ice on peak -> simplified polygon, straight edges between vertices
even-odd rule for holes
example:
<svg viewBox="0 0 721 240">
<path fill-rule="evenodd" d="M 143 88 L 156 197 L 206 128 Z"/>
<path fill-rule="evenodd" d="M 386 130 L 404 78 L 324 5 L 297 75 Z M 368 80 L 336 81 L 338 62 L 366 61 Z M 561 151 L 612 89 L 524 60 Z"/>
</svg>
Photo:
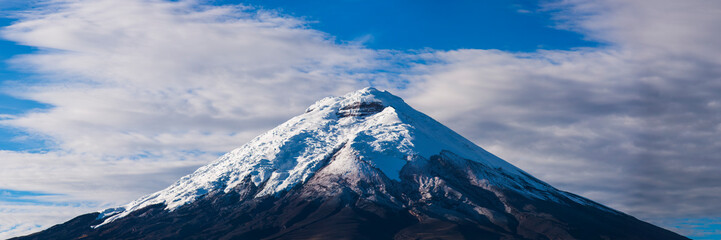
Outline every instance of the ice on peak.
<svg viewBox="0 0 721 240">
<path fill-rule="evenodd" d="M 256 197 L 278 194 L 309 179 L 314 173 L 327 164 L 327 160 L 341 149 L 347 153 L 356 153 L 357 157 L 392 179 L 398 180 L 400 169 L 411 159 L 427 159 L 443 151 L 450 151 L 461 157 L 482 163 L 493 168 L 502 168 L 509 174 L 523 175 L 520 170 L 482 149 L 431 118 L 407 105 L 402 99 L 387 92 L 371 88 L 365 88 L 339 97 L 329 97 L 316 102 L 304 113 L 255 138 L 246 144 L 224 155 L 214 162 L 199 169 L 165 189 L 137 200 L 113 212 L 121 212 L 107 219 L 106 223 L 149 205 L 162 203 L 171 210 L 202 197 L 210 191 L 230 191 L 245 179 L 249 179 L 257 186 L 263 186 Z M 338 174 L 357 170 L 337 168 Z M 351 169 L 355 165 L 340 165 Z M 104 212 L 103 217 L 113 214 Z"/>
<path fill-rule="evenodd" d="M 321 99 L 307 108 L 306 113 L 325 108 L 351 108 L 359 106 L 375 105 L 384 107 L 391 106 L 397 107 L 400 106 L 407 106 L 407 104 L 400 98 L 386 91 L 381 91 L 371 87 L 367 87 L 360 90 L 354 91 L 339 97 L 328 97 Z"/>
<path fill-rule="evenodd" d="M 352 92 L 348 93 L 341 97 L 341 98 L 349 100 L 353 102 L 382 102 L 383 100 L 387 100 L 395 98 L 399 98 L 386 91 L 382 91 L 372 87 L 368 87 Z"/>
</svg>

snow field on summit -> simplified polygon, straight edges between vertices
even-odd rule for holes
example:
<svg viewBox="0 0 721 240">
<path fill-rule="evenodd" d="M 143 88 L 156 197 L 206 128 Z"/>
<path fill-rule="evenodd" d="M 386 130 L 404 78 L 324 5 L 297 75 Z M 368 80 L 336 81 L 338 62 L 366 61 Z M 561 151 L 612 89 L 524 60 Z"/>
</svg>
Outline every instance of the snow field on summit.
<svg viewBox="0 0 721 240">
<path fill-rule="evenodd" d="M 101 225 L 111 222 L 141 208 L 156 204 L 166 204 L 166 209 L 171 210 L 203 197 L 208 192 L 221 190 L 227 193 L 249 176 L 254 185 L 264 187 L 254 196 L 259 197 L 277 194 L 304 182 L 325 165 L 324 160 L 328 159 L 342 147 L 345 155 L 352 154 L 379 170 L 390 179 L 400 181 L 399 172 L 410 161 L 418 157 L 426 159 L 443 151 L 449 151 L 463 158 L 479 162 L 491 168 L 501 169 L 540 190 L 557 191 L 548 185 L 526 174 L 518 168 L 491 154 L 424 114 L 413 109 L 401 99 L 389 93 L 370 88 L 366 88 L 343 96 L 325 98 L 312 105 L 302 114 L 257 137 L 246 144 L 224 155 L 214 162 L 199 169 L 165 189 L 141 198 L 121 207 L 104 210 L 99 218 L 110 216 Z M 335 163 L 325 170 L 341 174 L 363 171 L 352 164 L 343 165 Z M 488 179 L 482 179 L 489 185 L 511 186 L 519 184 L 499 179 L 489 184 Z M 549 197 L 531 193 L 527 193 L 537 198 Z"/>
</svg>

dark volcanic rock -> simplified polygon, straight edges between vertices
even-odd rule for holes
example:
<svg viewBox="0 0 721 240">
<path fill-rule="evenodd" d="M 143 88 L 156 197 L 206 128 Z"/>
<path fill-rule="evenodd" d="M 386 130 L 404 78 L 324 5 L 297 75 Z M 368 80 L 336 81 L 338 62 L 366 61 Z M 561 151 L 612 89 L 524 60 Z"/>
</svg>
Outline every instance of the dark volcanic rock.
<svg viewBox="0 0 721 240">
<path fill-rule="evenodd" d="M 429 117 L 413 109 L 400 99 L 389 93 L 367 88 L 342 97 L 326 98 L 309 107 L 308 111 L 267 132 L 163 190 L 139 199 L 123 207 L 81 216 L 44 231 L 16 239 L 400 239 L 526 239 L 539 240 L 562 239 L 688 239 L 674 233 L 649 224 L 584 198 L 556 189 L 486 151 Z"/>
<path fill-rule="evenodd" d="M 382 111 L 386 107 L 382 103 L 378 102 L 358 102 L 347 106 L 341 107 L 337 113 L 338 117 L 342 118 L 343 117 L 358 116 L 362 117 L 371 115 Z"/>
<path fill-rule="evenodd" d="M 103 221 L 96 219 L 98 214 L 87 214 L 41 232 L 15 239 L 19 240 L 34 239 L 540 239 L 688 239 L 674 233 L 643 222 L 625 214 L 605 208 L 582 204 L 559 195 L 561 202 L 532 199 L 508 189 L 484 188 L 466 183 L 472 180 L 472 174 L 485 174 L 491 177 L 497 173 L 483 165 L 469 160 L 459 159 L 450 152 L 444 152 L 418 164 L 408 165 L 402 170 L 401 181 L 391 180 L 381 174 L 352 185 L 345 176 L 326 174 L 322 169 L 307 182 L 277 196 L 252 198 L 259 189 L 248 180 L 228 193 L 217 191 L 173 211 L 167 211 L 163 205 L 153 205 L 134 212 L 130 215 L 95 229 L 90 227 Z M 377 187 L 380 182 L 387 187 L 369 197 L 369 188 Z M 428 191 L 422 190 L 429 179 L 436 181 Z M 328 179 L 332 179 L 336 186 L 327 186 Z M 466 168 L 458 168 L 457 164 L 464 164 Z M 325 188 L 335 188 L 331 192 Z"/>
</svg>

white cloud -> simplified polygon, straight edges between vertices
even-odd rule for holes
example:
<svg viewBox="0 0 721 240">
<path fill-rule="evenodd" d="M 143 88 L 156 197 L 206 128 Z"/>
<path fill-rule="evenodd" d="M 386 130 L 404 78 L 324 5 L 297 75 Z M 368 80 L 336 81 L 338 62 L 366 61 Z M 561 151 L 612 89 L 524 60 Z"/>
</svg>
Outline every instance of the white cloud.
<svg viewBox="0 0 721 240">
<path fill-rule="evenodd" d="M 3 33 L 6 38 L 43 49 L 39 52 L 14 58 L 14 64 L 45 75 L 45 83 L 14 93 L 18 96 L 54 105 L 49 111 L 31 113 L 2 123 L 49 135 L 64 149 L 85 152 L 122 155 L 131 152 L 186 149 L 193 144 L 200 144 L 196 150 L 226 151 L 293 115 L 317 98 L 354 89 L 363 85 L 352 72 L 362 72 L 375 66 L 378 53 L 355 46 L 334 44 L 329 35 L 302 27 L 299 21 L 240 6 L 212 7 L 197 5 L 192 2 L 138 1 L 62 1 L 54 3 L 50 9 L 29 13 L 25 20 L 6 28 Z"/>
<path fill-rule="evenodd" d="M 561 26 L 584 32 L 590 37 L 605 41 L 624 48 L 633 49 L 634 53 L 642 59 L 659 54 L 667 54 L 679 58 L 693 57 L 699 60 L 718 61 L 718 55 L 721 49 L 717 43 L 719 32 L 717 23 L 721 20 L 719 5 L 718 1 L 706 0 L 676 1 L 672 0 L 636 0 L 632 1 L 616 0 L 593 1 L 581 0 L 561 0 L 549 3 L 548 8 L 564 9 L 558 17 L 563 22 Z"/>
<path fill-rule="evenodd" d="M 15 236 L 31 233 L 43 228 L 57 224 L 60 222 L 69 220 L 69 216 L 76 216 L 96 210 L 97 206 L 88 207 L 88 206 L 51 206 L 20 204 L 14 204 L 0 203 L 0 238 L 6 239 Z M 27 220 L 32 219 L 32 221 Z"/>
<path fill-rule="evenodd" d="M 533 53 L 513 53 L 491 50 L 457 50 L 426 53 L 423 57 L 439 64 L 418 66 L 407 76 L 415 81 L 404 94 L 410 103 L 520 167 L 560 188 L 583 195 L 643 219 L 665 222 L 658 219 L 720 216 L 717 199 L 721 198 L 721 179 L 716 173 L 721 170 L 721 142 L 717 138 L 721 133 L 717 127 L 721 120 L 714 103 L 719 102 L 721 89 L 721 45 L 716 43 L 721 36 L 721 29 L 714 27 L 721 19 L 721 3 L 710 1 L 564 1 L 549 4 L 549 8 L 564 7 L 560 12 L 561 26 L 581 31 L 592 37 L 607 42 L 604 47 L 576 49 L 571 51 L 541 51 Z"/>
<path fill-rule="evenodd" d="M 168 186 L 177 179 L 215 158 L 215 154 L 197 154 L 167 153 L 161 157 L 149 158 L 117 158 L 100 155 L 64 153 L 59 151 L 43 153 L 28 153 L 8 151 L 0 151 L 0 184 L 0 191 L 7 189 L 27 191 L 35 193 L 50 194 L 37 196 L 18 194 L 13 198 L 9 196 L 0 196 L 0 239 L 33 232 L 68 220 L 77 215 L 123 204 L 133 200 L 141 194 L 153 192 Z M 14 199 L 23 201 L 10 201 Z"/>
</svg>

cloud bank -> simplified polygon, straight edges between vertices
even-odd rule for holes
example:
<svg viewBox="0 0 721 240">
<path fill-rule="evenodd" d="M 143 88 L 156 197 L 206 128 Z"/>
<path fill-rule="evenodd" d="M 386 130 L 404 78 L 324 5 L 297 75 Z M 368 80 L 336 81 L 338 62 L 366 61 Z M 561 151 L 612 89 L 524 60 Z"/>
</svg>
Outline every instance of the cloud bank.
<svg viewBox="0 0 721 240">
<path fill-rule="evenodd" d="M 36 52 L 14 58 L 13 65 L 35 74 L 35 79 L 4 85 L 3 90 L 18 97 L 49 104 L 54 107 L 0 119 L 0 123 L 55 143 L 50 150 L 42 152 L 0 151 L 0 188 L 60 194 L 42 197 L 48 204 L 38 209 L 19 202 L 1 202 L 0 230 L 0 238 L 37 230 L 84 212 L 123 203 L 166 186 L 179 177 L 296 114 L 321 97 L 340 94 L 368 85 L 386 88 L 483 147 L 561 189 L 569 190 L 651 222 L 664 223 L 682 218 L 720 218 L 721 171 L 721 114 L 721 45 L 715 44 L 721 35 L 721 4 L 711 1 L 553 1 L 537 11 L 553 11 L 560 28 L 571 29 L 603 43 L 603 47 L 527 53 L 469 49 L 446 51 L 427 50 L 406 52 L 368 49 L 359 44 L 335 42 L 332 36 L 309 28 L 298 19 L 241 5 L 210 6 L 194 1 L 171 2 L 150 0 L 100 1 L 48 1 L 32 11 L 22 13 L 21 20 L 1 31 L 4 38 L 40 49 Z M 683 228 L 684 234 L 702 234 Z"/>
<path fill-rule="evenodd" d="M 577 193 L 633 215 L 665 226 L 682 233 L 702 237 L 705 233 L 669 224 L 675 219 L 690 219 L 707 217 L 705 221 L 721 222 L 718 201 L 721 197 L 721 139 L 721 69 L 721 45 L 716 43 L 721 36 L 721 29 L 715 24 L 721 21 L 721 4 L 709 1 L 562 1 L 549 3 L 546 10 L 556 10 L 560 28 L 579 30 L 595 40 L 607 43 L 605 47 L 576 49 L 572 51 L 540 51 L 533 53 L 512 53 L 490 50 L 461 50 L 429 53 L 426 57 L 440 63 L 432 65 L 419 65 L 411 76 L 415 83 L 409 93 L 409 101 L 489 150 L 562 189 Z"/>
</svg>

